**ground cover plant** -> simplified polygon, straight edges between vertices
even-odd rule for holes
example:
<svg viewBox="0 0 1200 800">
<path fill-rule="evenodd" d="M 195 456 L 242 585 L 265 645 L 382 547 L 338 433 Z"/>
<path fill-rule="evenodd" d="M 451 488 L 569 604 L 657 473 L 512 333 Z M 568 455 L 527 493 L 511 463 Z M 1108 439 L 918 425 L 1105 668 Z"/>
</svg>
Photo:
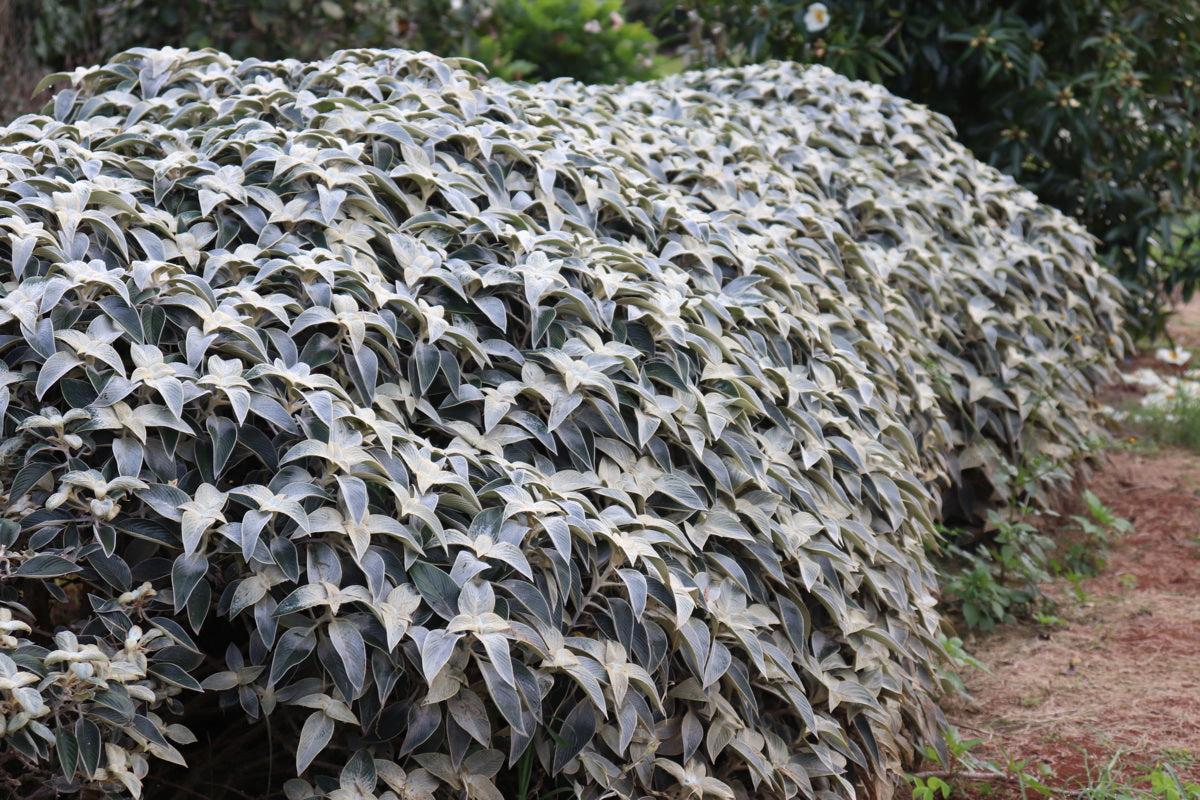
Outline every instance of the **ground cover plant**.
<svg viewBox="0 0 1200 800">
<path fill-rule="evenodd" d="M 54 76 L 62 89 L 45 111 L 0 128 L 0 407 L 3 411 L 1 629 L 4 782 L 12 793 L 152 794 L 164 762 L 181 762 L 194 738 L 222 735 L 188 713 L 214 693 L 285 745 L 288 798 L 580 796 L 807 797 L 888 794 L 918 745 L 942 741 L 934 697 L 939 644 L 933 573 L 925 556 L 939 514 L 977 515 L 1041 458 L 1063 462 L 1090 440 L 1091 390 L 1122 346 L 1119 288 L 1096 264 L 1086 232 L 954 144 L 945 120 L 871 85 L 788 64 L 691 74 L 628 87 L 485 82 L 455 62 L 401 51 L 345 51 L 324 62 L 235 60 L 217 52 L 130 50 L 101 67 Z"/>
</svg>

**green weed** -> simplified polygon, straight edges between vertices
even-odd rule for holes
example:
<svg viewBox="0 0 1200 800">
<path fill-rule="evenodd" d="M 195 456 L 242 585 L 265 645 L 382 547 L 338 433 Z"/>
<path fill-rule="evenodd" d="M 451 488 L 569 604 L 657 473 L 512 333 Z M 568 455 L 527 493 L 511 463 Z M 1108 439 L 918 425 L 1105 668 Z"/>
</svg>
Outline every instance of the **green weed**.
<svg viewBox="0 0 1200 800">
<path fill-rule="evenodd" d="M 1158 758 L 1146 763 L 1131 763 L 1129 751 L 1119 751 L 1097 768 L 1088 767 L 1086 776 L 1070 793 L 1086 800 L 1200 800 L 1200 785 L 1181 779 L 1178 768 L 1194 765 L 1195 760 L 1190 753 L 1178 751 L 1164 751 Z"/>
<path fill-rule="evenodd" d="M 1103 504 L 1093 492 L 1085 491 L 1082 496 L 1086 513 L 1067 517 L 1067 527 L 1080 534 L 1069 546 L 1061 547 L 1031 523 L 991 512 L 987 520 L 994 530 L 990 547 L 969 549 L 950 543 L 944 549 L 945 559 L 941 562 L 943 601 L 947 607 L 959 613 L 969 629 L 992 630 L 997 623 L 1024 616 L 1048 622 L 1056 620 L 1051 605 L 1039 585 L 1054 576 L 1067 578 L 1079 603 L 1088 600 L 1081 581 L 1095 575 L 1104 565 L 1104 546 L 1132 529 L 1131 525 Z M 960 539 L 969 535 L 963 531 L 946 531 L 947 535 Z"/>
<path fill-rule="evenodd" d="M 972 751 L 986 740 L 982 738 L 963 739 L 956 728 L 949 726 L 944 734 L 945 744 L 942 756 L 932 747 L 925 748 L 924 756 L 940 768 L 906 775 L 914 800 L 934 800 L 940 793 L 942 800 L 950 800 L 952 795 L 962 797 L 982 797 L 990 795 L 994 787 L 1003 784 L 1016 787 L 1025 800 L 1057 798 L 1067 796 L 1084 800 L 1200 800 L 1200 785 L 1180 777 L 1180 769 L 1194 766 L 1198 761 L 1189 751 L 1165 750 L 1145 763 L 1132 760 L 1130 751 L 1119 750 L 1097 767 L 1086 761 L 1086 773 L 1082 779 L 1059 781 L 1047 764 L 1015 759 L 1001 748 L 1001 760 L 985 759 Z"/>
</svg>

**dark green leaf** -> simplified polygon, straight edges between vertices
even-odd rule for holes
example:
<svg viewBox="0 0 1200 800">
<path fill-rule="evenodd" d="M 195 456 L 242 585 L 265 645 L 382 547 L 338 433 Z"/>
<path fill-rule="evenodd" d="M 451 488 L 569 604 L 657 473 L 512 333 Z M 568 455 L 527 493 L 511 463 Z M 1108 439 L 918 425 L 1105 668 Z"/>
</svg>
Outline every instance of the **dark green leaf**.
<svg viewBox="0 0 1200 800">
<path fill-rule="evenodd" d="M 424 342 L 419 342 L 414 345 L 413 361 L 415 365 L 419 393 L 425 396 L 436 377 L 441 365 L 440 352 L 437 347 Z"/>
<path fill-rule="evenodd" d="M 35 461 L 21 468 L 13 479 L 8 492 L 8 500 L 10 506 L 24 497 L 41 478 L 52 470 L 54 465 L 44 462 Z"/>
<path fill-rule="evenodd" d="M 94 722 L 82 716 L 75 724 L 75 736 L 77 741 L 79 762 L 83 774 L 90 776 L 94 774 L 99 766 L 102 749 L 102 741 L 100 729 Z"/>
<path fill-rule="evenodd" d="M 229 418 L 218 416 L 209 416 L 206 421 L 206 426 L 211 437 L 212 447 L 212 473 L 215 480 L 219 480 L 230 457 L 238 442 L 238 428 L 235 422 Z"/>
<path fill-rule="evenodd" d="M 148 672 L 169 684 L 197 692 L 202 691 L 201 685 L 197 680 L 176 664 L 159 662 L 148 665 Z"/>
<path fill-rule="evenodd" d="M 580 702 L 573 705 L 557 735 L 551 770 L 551 775 L 556 775 L 591 742 L 597 730 L 596 709 L 588 702 Z"/>
<path fill-rule="evenodd" d="M 171 571 L 171 580 L 174 608 L 176 613 L 182 610 L 208 570 L 208 560 L 203 554 L 194 553 L 189 555 L 180 555 L 174 560 Z"/>
<path fill-rule="evenodd" d="M 55 743 L 59 766 L 63 775 L 69 778 L 73 777 L 79 758 L 79 745 L 75 733 L 65 727 L 59 727 L 55 732 Z"/>
<path fill-rule="evenodd" d="M 457 606 L 459 587 L 444 571 L 426 561 L 417 561 L 409 569 L 409 574 L 414 585 L 435 613 L 448 621 L 458 613 Z"/>
<path fill-rule="evenodd" d="M 49 579 L 79 571 L 81 567 L 69 560 L 60 556 L 51 554 L 40 554 L 34 556 L 23 563 L 13 574 L 17 577 Z"/>
</svg>

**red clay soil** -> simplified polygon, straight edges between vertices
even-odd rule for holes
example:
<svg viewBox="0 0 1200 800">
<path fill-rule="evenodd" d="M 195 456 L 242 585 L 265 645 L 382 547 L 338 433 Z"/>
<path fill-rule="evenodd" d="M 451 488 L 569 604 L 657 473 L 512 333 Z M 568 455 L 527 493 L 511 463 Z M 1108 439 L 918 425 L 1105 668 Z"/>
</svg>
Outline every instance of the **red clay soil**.
<svg viewBox="0 0 1200 800">
<path fill-rule="evenodd" d="M 1134 778 L 1146 772 L 1146 766 L 1169 756 L 1182 779 L 1200 783 L 1200 455 L 1177 449 L 1147 449 L 1136 446 L 1110 451 L 1107 463 L 1092 474 L 1088 485 L 1104 504 L 1133 524 L 1135 530 L 1109 546 L 1101 574 L 1073 585 L 1065 580 L 1042 588 L 1059 603 L 1054 613 L 1062 623 L 1001 625 L 995 632 L 966 637 L 966 648 L 989 668 L 991 675 L 973 669 L 962 675 L 975 702 L 952 701 L 946 713 L 963 738 L 983 738 L 971 754 L 1001 763 L 1024 762 L 1023 772 L 1038 774 L 1042 764 L 1054 774 L 1044 782 L 1053 787 L 1078 787 L 1110 765 Z M 1172 327 L 1178 344 L 1200 346 L 1200 304 L 1197 300 Z M 994 784 L 977 788 L 978 796 L 1005 797 L 1016 789 Z"/>
</svg>

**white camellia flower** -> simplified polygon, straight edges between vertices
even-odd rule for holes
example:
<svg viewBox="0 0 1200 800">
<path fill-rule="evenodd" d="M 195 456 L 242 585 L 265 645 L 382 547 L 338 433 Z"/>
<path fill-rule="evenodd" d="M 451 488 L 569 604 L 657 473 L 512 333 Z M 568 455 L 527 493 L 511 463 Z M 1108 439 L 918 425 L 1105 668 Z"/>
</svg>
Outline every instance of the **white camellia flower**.
<svg viewBox="0 0 1200 800">
<path fill-rule="evenodd" d="M 828 8 L 825 4 L 818 2 L 809 6 L 804 18 L 804 24 L 809 32 L 817 32 L 822 30 L 828 26 L 830 19 Z"/>
<path fill-rule="evenodd" d="M 1158 361 L 1172 365 L 1181 366 L 1187 363 L 1191 359 L 1192 354 L 1185 350 L 1177 348 L 1161 348 L 1156 351 L 1155 356 Z"/>
</svg>

